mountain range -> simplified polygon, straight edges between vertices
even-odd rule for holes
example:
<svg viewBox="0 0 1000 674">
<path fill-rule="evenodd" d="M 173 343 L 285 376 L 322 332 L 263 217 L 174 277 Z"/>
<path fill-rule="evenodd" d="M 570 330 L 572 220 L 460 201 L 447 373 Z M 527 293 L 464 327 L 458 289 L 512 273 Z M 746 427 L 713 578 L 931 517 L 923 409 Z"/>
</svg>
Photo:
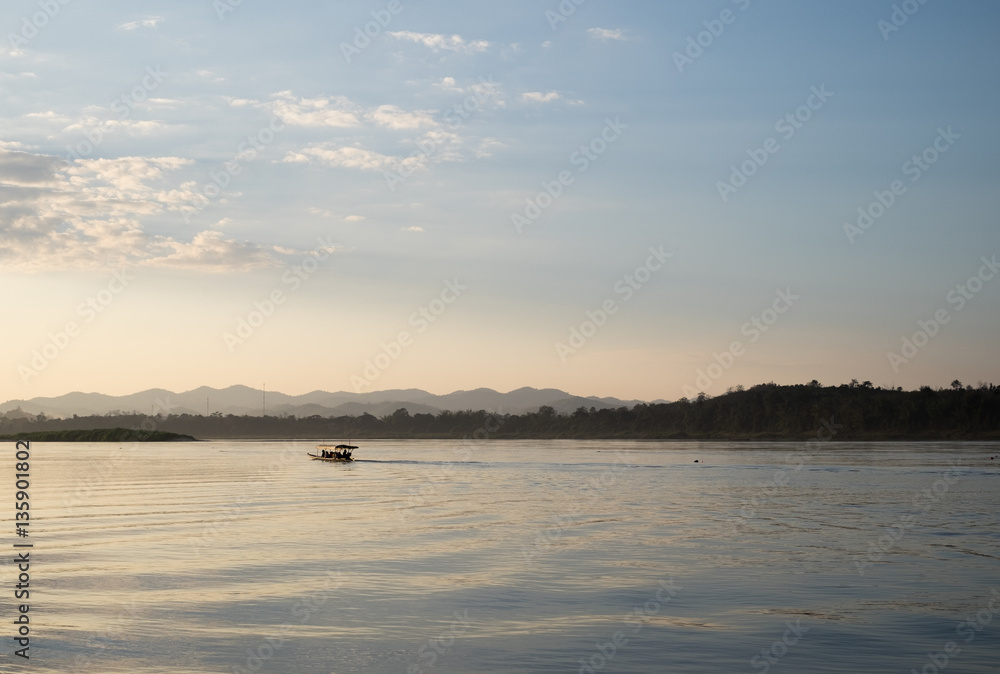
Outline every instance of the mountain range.
<svg viewBox="0 0 1000 674">
<path fill-rule="evenodd" d="M 363 393 L 315 391 L 297 396 L 236 385 L 223 389 L 203 387 L 182 393 L 153 389 L 123 396 L 76 392 L 56 397 L 38 397 L 27 400 L 11 400 L 0 405 L 0 414 L 11 418 L 44 414 L 49 417 L 104 415 L 109 413 L 220 414 L 288 416 L 358 416 L 366 413 L 381 417 L 404 407 L 412 414 L 426 413 L 436 414 L 442 411 L 486 410 L 514 414 L 537 411 L 540 406 L 551 406 L 559 413 L 570 413 L 580 407 L 601 409 L 633 406 L 646 401 L 574 396 L 559 389 L 538 389 L 526 387 L 503 393 L 487 388 L 437 395 L 418 389 L 401 389 Z"/>
</svg>

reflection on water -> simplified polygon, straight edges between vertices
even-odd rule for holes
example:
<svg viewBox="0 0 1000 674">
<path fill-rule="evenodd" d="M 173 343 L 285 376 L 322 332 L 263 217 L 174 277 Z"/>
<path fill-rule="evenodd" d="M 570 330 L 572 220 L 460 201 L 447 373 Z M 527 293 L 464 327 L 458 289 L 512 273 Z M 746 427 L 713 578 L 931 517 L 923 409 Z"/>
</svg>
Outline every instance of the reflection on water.
<svg viewBox="0 0 1000 674">
<path fill-rule="evenodd" d="M 367 441 L 352 465 L 308 461 L 312 443 L 224 442 L 133 446 L 42 443 L 32 445 L 32 672 L 47 672 L 546 672 L 918 671 L 953 640 L 962 650 L 949 659 L 956 672 L 996 672 L 999 619 L 986 621 L 1000 606 L 1000 526 L 996 443 L 857 444 L 829 443 L 802 463 L 795 445 L 756 443 Z M 17 664 L 9 647 L 0 656 L 1 669 Z M 13 578 L 10 559 L 4 559 L 3 576 Z M 2 615 L 14 617 L 9 598 Z"/>
</svg>

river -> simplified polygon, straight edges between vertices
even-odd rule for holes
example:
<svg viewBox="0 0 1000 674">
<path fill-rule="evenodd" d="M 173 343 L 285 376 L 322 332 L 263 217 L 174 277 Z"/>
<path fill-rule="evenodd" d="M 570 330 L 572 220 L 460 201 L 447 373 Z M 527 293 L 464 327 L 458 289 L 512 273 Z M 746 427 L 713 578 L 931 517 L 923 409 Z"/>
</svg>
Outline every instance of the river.
<svg viewBox="0 0 1000 674">
<path fill-rule="evenodd" d="M 17 658 L 10 638 L 0 658 L 4 672 L 255 672 L 443 674 L 453 672 L 911 672 L 997 672 L 1000 638 L 1000 470 L 1000 443 L 818 443 L 582 441 L 367 441 L 360 443 L 352 465 L 309 461 L 315 443 L 248 441 L 152 444 L 33 443 L 31 447 L 31 532 L 26 541 L 31 541 L 30 662 Z M 4 558 L 0 617 L 8 626 L 18 613 L 12 595 L 16 574 L 12 552 Z"/>
</svg>

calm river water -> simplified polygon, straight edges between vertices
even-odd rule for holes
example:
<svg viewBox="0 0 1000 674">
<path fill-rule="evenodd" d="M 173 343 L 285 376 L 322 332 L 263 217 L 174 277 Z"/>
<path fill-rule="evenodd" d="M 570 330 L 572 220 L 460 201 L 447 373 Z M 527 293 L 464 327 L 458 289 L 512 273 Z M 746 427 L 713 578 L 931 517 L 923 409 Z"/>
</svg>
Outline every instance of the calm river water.
<svg viewBox="0 0 1000 674">
<path fill-rule="evenodd" d="M 362 441 L 353 465 L 308 461 L 315 443 L 218 442 L 142 445 L 36 443 L 31 446 L 31 660 L 13 656 L 13 553 L 3 555 L 0 618 L 6 626 L 0 670 L 33 672 L 279 672 L 284 673 L 653 672 L 998 672 L 1000 649 L 1000 457 L 1000 443 L 823 443 L 817 447 L 778 443 L 727 443 L 531 441 Z M 14 447 L 11 442 L 3 494 L 12 491 Z"/>
</svg>

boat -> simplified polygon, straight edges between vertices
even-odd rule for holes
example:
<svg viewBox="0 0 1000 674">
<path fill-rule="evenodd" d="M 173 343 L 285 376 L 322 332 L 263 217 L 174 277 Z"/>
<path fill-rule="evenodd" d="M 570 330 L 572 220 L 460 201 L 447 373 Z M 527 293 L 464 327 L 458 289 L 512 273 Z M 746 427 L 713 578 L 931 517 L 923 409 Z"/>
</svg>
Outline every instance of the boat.
<svg viewBox="0 0 1000 674">
<path fill-rule="evenodd" d="M 347 444 L 341 444 L 339 445 L 317 445 L 316 449 L 321 453 L 319 454 L 306 453 L 315 460 L 330 462 L 340 462 L 345 463 L 355 461 L 351 455 L 353 451 L 359 447 Z"/>
</svg>

